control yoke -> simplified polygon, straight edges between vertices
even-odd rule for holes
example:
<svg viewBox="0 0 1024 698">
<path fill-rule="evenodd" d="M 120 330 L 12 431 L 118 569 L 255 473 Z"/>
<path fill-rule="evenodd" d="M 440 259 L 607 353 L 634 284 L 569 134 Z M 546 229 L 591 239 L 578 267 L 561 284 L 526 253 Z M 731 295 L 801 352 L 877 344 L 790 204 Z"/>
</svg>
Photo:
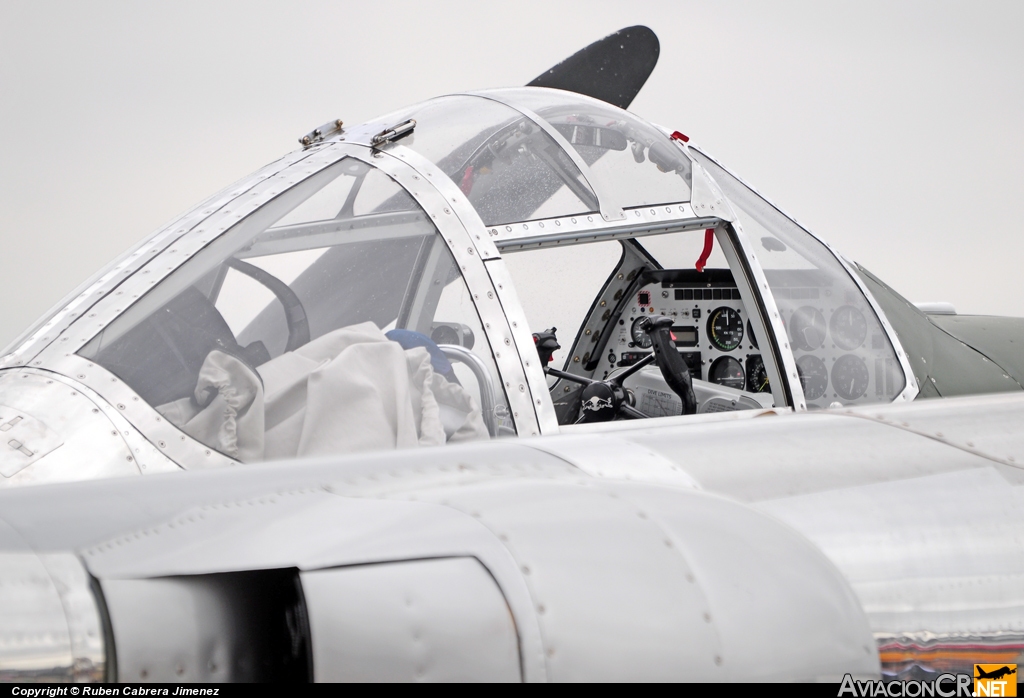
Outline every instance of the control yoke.
<svg viewBox="0 0 1024 698">
<path fill-rule="evenodd" d="M 633 407 L 633 395 L 623 387 L 624 381 L 636 372 L 656 361 L 666 382 L 683 402 L 683 414 L 695 414 L 697 405 L 688 368 L 676 349 L 671 332 L 672 319 L 664 316 L 644 317 L 640 328 L 652 338 L 653 352 L 624 371 L 605 381 L 598 381 L 548 367 L 553 352 L 560 347 L 557 342 L 554 328 L 533 335 L 540 359 L 546 374 L 583 385 L 581 393 L 581 414 L 578 422 L 596 422 L 609 421 L 620 413 L 629 418 L 644 418 L 648 416 Z"/>
</svg>

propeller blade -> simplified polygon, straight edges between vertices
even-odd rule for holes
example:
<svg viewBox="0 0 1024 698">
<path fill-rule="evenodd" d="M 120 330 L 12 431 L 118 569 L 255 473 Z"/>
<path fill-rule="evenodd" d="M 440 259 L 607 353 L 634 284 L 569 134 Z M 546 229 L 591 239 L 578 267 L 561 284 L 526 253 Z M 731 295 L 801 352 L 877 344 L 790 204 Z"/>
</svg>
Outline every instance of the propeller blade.
<svg viewBox="0 0 1024 698">
<path fill-rule="evenodd" d="M 534 79 L 528 85 L 566 90 L 596 98 L 624 109 L 628 108 L 654 69 L 660 53 L 660 43 L 654 32 L 647 27 L 639 25 L 625 28 L 589 45 Z"/>
</svg>

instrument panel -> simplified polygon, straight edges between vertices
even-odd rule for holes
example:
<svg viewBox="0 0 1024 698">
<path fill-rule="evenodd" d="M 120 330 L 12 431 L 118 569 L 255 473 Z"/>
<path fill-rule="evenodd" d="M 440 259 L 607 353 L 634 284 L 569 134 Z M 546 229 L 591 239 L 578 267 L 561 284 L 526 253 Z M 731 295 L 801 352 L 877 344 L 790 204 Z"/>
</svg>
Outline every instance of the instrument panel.
<svg viewBox="0 0 1024 698">
<path fill-rule="evenodd" d="M 663 270 L 647 272 L 642 278 L 638 289 L 622 308 L 594 374 L 605 378 L 614 371 L 634 364 L 651 353 L 651 340 L 638 326 L 644 316 L 663 315 L 673 319 L 673 339 L 693 378 L 740 391 L 771 394 L 763 362 L 738 289 L 729 270 L 707 268 L 703 273 L 692 270 Z"/>
<path fill-rule="evenodd" d="M 771 388 L 760 350 L 740 294 L 729 269 L 706 269 L 703 273 L 692 270 L 662 270 L 645 272 L 632 296 L 623 303 L 617 319 L 611 318 L 610 335 L 593 377 L 608 377 L 613 371 L 632 365 L 651 353 L 650 340 L 637 326 L 644 315 L 664 315 L 673 319 L 673 339 L 693 378 L 746 393 L 766 393 L 758 399 L 770 398 Z M 875 318 L 864 299 L 808 283 L 773 289 L 796 361 L 798 374 L 809 409 L 881 401 L 898 391 L 902 373 Z"/>
<path fill-rule="evenodd" d="M 799 376 L 809 410 L 833 406 L 885 401 L 902 389 L 903 375 L 886 337 L 862 295 L 813 284 L 802 278 L 799 272 L 792 271 L 787 274 L 787 283 L 783 285 L 780 272 L 773 292 L 791 343 Z"/>
</svg>

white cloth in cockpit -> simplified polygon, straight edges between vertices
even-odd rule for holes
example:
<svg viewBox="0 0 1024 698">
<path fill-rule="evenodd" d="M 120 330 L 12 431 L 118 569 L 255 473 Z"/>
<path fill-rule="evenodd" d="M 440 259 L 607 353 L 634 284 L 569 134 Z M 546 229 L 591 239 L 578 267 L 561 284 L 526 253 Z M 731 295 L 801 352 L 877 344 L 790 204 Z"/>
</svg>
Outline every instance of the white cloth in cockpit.
<svg viewBox="0 0 1024 698">
<path fill-rule="evenodd" d="M 489 438 L 479 407 L 468 392 L 433 371 L 428 351 L 419 347 L 406 350 L 388 339 L 373 323 L 368 322 L 335 330 L 258 368 L 263 385 L 241 361 L 219 351 L 211 352 L 202 368 L 196 394 L 201 401 L 208 385 L 218 391 L 212 403 L 200 411 L 187 399 L 158 408 L 163 415 L 193 437 L 243 462 L 397 449 Z"/>
<path fill-rule="evenodd" d="M 209 353 L 201 367 L 195 391 L 195 400 L 207 407 L 201 408 L 189 397 L 155 407 L 167 420 L 197 440 L 231 457 L 244 462 L 262 461 L 264 452 L 264 410 L 263 387 L 257 375 L 238 358 L 215 349 Z M 206 404 L 212 391 L 212 399 Z"/>
</svg>

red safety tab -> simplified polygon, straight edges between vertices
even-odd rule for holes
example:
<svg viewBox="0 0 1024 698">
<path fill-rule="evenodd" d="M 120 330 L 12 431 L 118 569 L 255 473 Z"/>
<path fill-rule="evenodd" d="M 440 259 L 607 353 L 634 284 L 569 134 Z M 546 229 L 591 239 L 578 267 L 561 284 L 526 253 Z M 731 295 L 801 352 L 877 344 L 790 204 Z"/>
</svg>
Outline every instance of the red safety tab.
<svg viewBox="0 0 1024 698">
<path fill-rule="evenodd" d="M 697 271 L 702 272 L 713 249 L 714 235 L 714 229 L 706 229 L 703 250 L 695 265 Z"/>
<path fill-rule="evenodd" d="M 460 184 L 461 191 L 468 197 L 472 189 L 474 182 L 474 166 L 469 166 L 465 171 Z"/>
<path fill-rule="evenodd" d="M 674 131 L 670 136 L 673 140 L 677 140 L 686 143 L 689 141 L 689 137 L 682 133 L 678 131 Z"/>
</svg>

